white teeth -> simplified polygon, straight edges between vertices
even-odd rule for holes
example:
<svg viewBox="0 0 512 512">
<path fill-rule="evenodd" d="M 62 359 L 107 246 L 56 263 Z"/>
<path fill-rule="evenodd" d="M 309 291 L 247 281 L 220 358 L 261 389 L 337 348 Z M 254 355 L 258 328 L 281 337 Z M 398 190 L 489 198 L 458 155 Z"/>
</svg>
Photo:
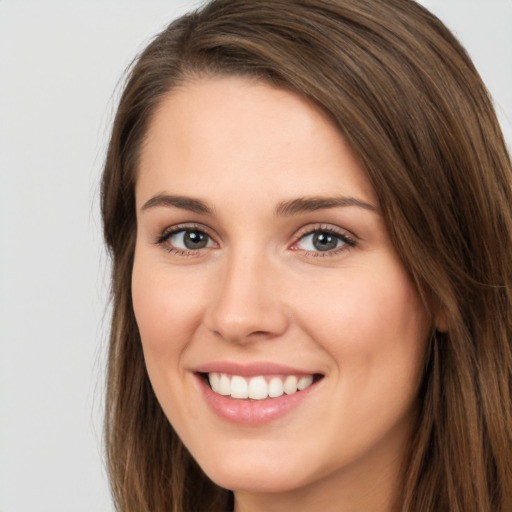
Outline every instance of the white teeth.
<svg viewBox="0 0 512 512">
<path fill-rule="evenodd" d="M 248 398 L 248 386 L 247 382 L 243 377 L 239 376 L 233 376 L 231 379 L 231 397 L 234 398 L 243 399 Z"/>
<path fill-rule="evenodd" d="M 250 379 L 248 389 L 248 397 L 252 399 L 261 400 L 267 398 L 268 394 L 268 387 L 264 377 L 260 376 L 258 377 L 254 377 Z"/>
<path fill-rule="evenodd" d="M 297 385 L 298 390 L 303 390 L 308 387 L 313 383 L 313 377 L 312 375 L 308 375 L 300 378 Z"/>
<path fill-rule="evenodd" d="M 272 377 L 268 385 L 268 393 L 269 397 L 277 397 L 282 396 L 284 392 L 283 388 L 283 384 L 282 380 L 278 377 Z"/>
<path fill-rule="evenodd" d="M 298 381 L 297 377 L 291 375 L 286 378 L 286 379 L 284 383 L 284 392 L 288 395 L 295 393 L 297 391 L 297 387 Z"/>
<path fill-rule="evenodd" d="M 219 394 L 227 396 L 231 394 L 231 381 L 227 375 L 223 374 L 219 377 L 218 390 L 215 391 L 219 393 Z M 212 384 L 212 388 L 213 390 L 213 386 Z"/>
<path fill-rule="evenodd" d="M 313 375 L 306 375 L 299 377 L 293 375 L 289 375 L 284 379 L 278 376 L 274 376 L 270 378 L 262 376 L 257 376 L 247 379 L 241 376 L 223 374 L 212 372 L 208 374 L 210 386 L 214 392 L 226 396 L 231 396 L 232 398 L 243 399 L 263 400 L 268 397 L 273 398 L 279 397 L 285 394 L 290 395 L 303 390 L 312 385 L 313 381 Z"/>
<path fill-rule="evenodd" d="M 220 386 L 219 387 L 220 378 L 221 378 L 219 374 L 217 373 L 210 373 L 209 376 L 209 380 L 211 387 L 219 392 Z"/>
</svg>

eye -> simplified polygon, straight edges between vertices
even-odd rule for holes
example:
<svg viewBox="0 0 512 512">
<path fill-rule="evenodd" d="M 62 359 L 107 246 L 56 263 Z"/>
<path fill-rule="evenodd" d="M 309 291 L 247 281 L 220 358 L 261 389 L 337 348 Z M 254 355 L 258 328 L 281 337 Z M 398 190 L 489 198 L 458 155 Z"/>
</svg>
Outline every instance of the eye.
<svg viewBox="0 0 512 512">
<path fill-rule="evenodd" d="M 329 229 L 322 228 L 310 231 L 301 236 L 293 245 L 291 248 L 295 250 L 301 250 L 310 253 L 315 253 L 319 255 L 318 253 L 323 253 L 338 252 L 338 250 L 344 249 L 355 246 L 355 241 L 346 234 Z"/>
<path fill-rule="evenodd" d="M 198 251 L 205 248 L 217 247 L 217 245 L 207 233 L 203 230 L 195 228 L 185 228 L 177 227 L 164 233 L 155 243 L 163 245 L 171 252 L 184 253 L 188 253 L 191 251 Z"/>
<path fill-rule="evenodd" d="M 198 250 L 207 247 L 211 240 L 207 234 L 198 230 L 181 230 L 169 236 L 167 240 L 169 244 L 178 249 L 191 250 Z"/>
</svg>

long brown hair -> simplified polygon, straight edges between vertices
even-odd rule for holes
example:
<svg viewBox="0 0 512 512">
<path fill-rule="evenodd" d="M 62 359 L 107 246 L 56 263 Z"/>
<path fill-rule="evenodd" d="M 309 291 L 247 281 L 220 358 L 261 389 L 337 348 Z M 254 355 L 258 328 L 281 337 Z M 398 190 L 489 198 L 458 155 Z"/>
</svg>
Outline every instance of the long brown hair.
<svg viewBox="0 0 512 512">
<path fill-rule="evenodd" d="M 203 75 L 247 75 L 295 91 L 314 101 L 334 119 L 342 135 L 360 158 L 375 189 L 394 244 L 432 314 L 442 310 L 448 332 L 437 333 L 432 340 L 421 392 L 418 424 L 404 468 L 401 502 L 402 512 L 510 512 L 512 505 L 512 167 L 487 91 L 463 48 L 439 20 L 411 0 L 213 0 L 197 11 L 175 21 L 151 42 L 131 68 L 115 119 L 102 181 L 102 209 L 105 239 L 113 259 L 112 288 L 113 304 L 106 410 L 106 445 L 113 495 L 119 511 L 185 512 L 228 509 L 229 493 L 210 482 L 178 439 L 156 400 L 145 369 L 140 339 L 133 312 L 130 287 L 136 230 L 134 188 L 139 152 L 156 106 L 176 86 Z"/>
</svg>

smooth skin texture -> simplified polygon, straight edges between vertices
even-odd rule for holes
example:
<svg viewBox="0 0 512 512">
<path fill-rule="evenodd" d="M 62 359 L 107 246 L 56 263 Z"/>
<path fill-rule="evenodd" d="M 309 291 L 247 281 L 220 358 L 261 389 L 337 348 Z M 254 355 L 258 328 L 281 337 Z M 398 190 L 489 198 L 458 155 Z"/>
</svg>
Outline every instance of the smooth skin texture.
<svg viewBox="0 0 512 512">
<path fill-rule="evenodd" d="M 399 474 L 417 410 L 417 398 L 432 321 L 392 244 L 378 206 L 377 197 L 358 160 L 327 116 L 317 107 L 293 93 L 243 77 L 202 77 L 169 93 L 152 119 L 141 157 L 136 186 L 137 236 L 133 274 L 133 302 L 149 376 L 162 408 L 181 439 L 209 477 L 223 487 L 234 490 L 236 512 L 293 511 L 381 512 L 394 510 Z M 324 375 L 300 405 L 277 420 L 255 426 L 235 424 L 217 416 L 205 402 L 194 369 L 217 360 L 239 363 L 272 362 Z M 302 198 L 340 198 L 349 198 L 348 204 L 316 209 L 283 209 L 283 204 Z M 154 198 L 165 194 L 202 201 L 200 205 L 186 201 L 172 205 Z M 331 236 L 328 246 L 314 242 L 314 233 Z M 202 242 L 187 248 L 186 234 L 197 241 L 198 232 Z"/>
</svg>

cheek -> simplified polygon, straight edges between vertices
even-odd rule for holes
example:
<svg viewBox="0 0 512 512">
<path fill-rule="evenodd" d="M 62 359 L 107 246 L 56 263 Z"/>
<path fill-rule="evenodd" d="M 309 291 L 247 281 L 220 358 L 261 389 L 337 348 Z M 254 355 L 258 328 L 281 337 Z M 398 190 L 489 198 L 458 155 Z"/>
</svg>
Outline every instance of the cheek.
<svg viewBox="0 0 512 512">
<path fill-rule="evenodd" d="M 310 335 L 331 354 L 343 379 L 351 385 L 358 386 L 358 394 L 363 390 L 375 386 L 409 383 L 416 387 L 423 363 L 430 326 L 430 321 L 413 284 L 404 269 L 394 259 L 381 265 L 368 265 L 364 272 L 357 268 L 345 269 L 342 277 L 326 280 L 321 287 L 322 294 L 311 290 L 309 304 L 303 304 L 304 322 Z"/>
<path fill-rule="evenodd" d="M 347 271 L 344 279 L 324 286 L 323 300 L 319 294 L 312 303 L 308 313 L 310 334 L 330 355 L 335 366 L 333 391 L 330 398 L 337 406 L 325 426 L 333 432 L 341 432 L 353 440 L 353 453 L 363 453 L 369 445 L 381 440 L 394 444 L 389 440 L 410 435 L 411 422 L 415 414 L 419 387 L 423 373 L 424 360 L 429 330 L 428 317 L 416 292 L 406 273 L 400 267 L 387 265 L 385 275 L 376 268 L 369 272 Z M 344 444 L 336 444 L 333 453 L 345 450 Z M 322 307 L 327 302 L 331 304 L 329 308 Z"/>
<path fill-rule="evenodd" d="M 132 277 L 132 298 L 135 315 L 145 353 L 151 352 L 158 356 L 162 356 L 168 353 L 174 353 L 181 348 L 191 336 L 200 321 L 201 315 L 202 292 L 198 287 L 188 286 L 186 276 L 172 275 L 165 268 L 161 268 L 153 262 L 149 263 L 144 256 L 136 254 Z"/>
</svg>

